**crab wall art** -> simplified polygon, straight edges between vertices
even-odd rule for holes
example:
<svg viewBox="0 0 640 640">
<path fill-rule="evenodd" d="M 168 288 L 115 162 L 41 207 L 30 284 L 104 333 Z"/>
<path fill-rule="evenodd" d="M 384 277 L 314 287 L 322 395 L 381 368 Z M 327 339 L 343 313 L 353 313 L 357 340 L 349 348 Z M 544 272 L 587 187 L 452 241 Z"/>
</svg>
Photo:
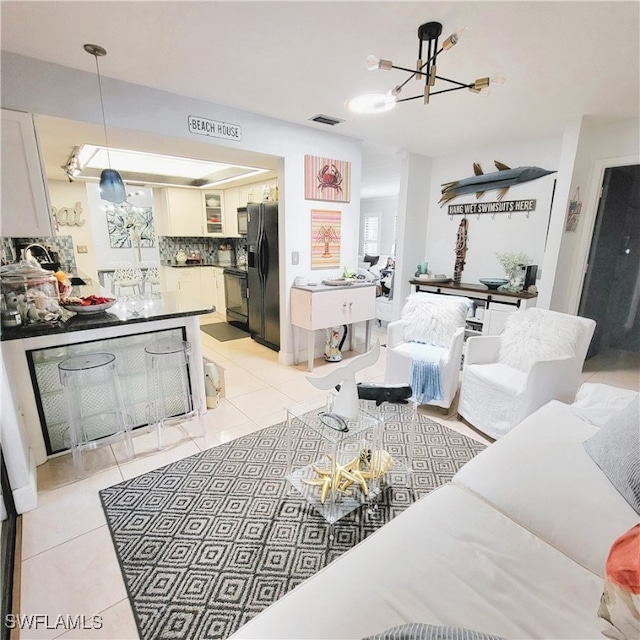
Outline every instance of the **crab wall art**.
<svg viewBox="0 0 640 640">
<path fill-rule="evenodd" d="M 350 202 L 350 162 L 306 155 L 305 160 L 305 199 L 344 202 Z"/>
</svg>

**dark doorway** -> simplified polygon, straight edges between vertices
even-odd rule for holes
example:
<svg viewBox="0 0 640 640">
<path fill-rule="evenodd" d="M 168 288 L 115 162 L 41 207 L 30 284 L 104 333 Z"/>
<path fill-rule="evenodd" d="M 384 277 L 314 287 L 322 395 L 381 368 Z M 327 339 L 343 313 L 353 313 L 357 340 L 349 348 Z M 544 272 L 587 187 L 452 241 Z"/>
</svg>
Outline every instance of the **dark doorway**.
<svg viewBox="0 0 640 640">
<path fill-rule="evenodd" d="M 630 351 L 640 351 L 640 319 L 639 315 L 640 289 L 640 164 L 608 168 L 605 171 L 580 304 L 579 315 L 596 320 L 597 324 L 587 357 L 593 357 L 607 347 Z"/>
</svg>

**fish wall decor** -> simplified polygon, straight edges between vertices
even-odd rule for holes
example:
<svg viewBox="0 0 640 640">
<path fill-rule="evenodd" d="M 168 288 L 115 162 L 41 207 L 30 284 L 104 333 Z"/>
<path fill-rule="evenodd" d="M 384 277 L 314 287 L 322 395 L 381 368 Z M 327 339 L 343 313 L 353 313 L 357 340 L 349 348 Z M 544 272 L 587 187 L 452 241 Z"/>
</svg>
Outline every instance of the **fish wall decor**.
<svg viewBox="0 0 640 640">
<path fill-rule="evenodd" d="M 475 192 L 477 198 L 481 198 L 486 191 L 493 190 L 500 190 L 496 200 L 501 201 L 507 193 L 510 187 L 519 184 L 534 180 L 556 172 L 533 166 L 527 167 L 520 167 L 513 169 L 502 163 L 493 161 L 498 171 L 484 174 L 479 163 L 473 163 L 474 176 L 457 181 L 449 182 L 442 185 L 442 199 L 438 202 L 441 206 L 459 196 Z"/>
</svg>

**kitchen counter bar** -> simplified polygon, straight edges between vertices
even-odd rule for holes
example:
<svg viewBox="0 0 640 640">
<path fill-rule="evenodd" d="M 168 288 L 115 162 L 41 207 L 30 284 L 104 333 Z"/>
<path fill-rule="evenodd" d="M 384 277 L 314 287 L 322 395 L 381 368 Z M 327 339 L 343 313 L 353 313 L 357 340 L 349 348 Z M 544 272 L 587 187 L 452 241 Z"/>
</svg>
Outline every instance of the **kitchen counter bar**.
<svg viewBox="0 0 640 640">
<path fill-rule="evenodd" d="M 45 463 L 49 454 L 44 435 L 48 428 L 41 389 L 41 381 L 36 374 L 36 360 L 46 353 L 57 359 L 93 349 L 95 343 L 95 351 L 108 351 L 111 345 L 117 346 L 126 359 L 144 358 L 143 346 L 154 338 L 153 334 L 167 331 L 171 335 L 179 335 L 191 343 L 193 368 L 189 371 L 192 387 L 199 390 L 201 409 L 206 411 L 199 315 L 212 313 L 215 309 L 202 301 L 188 297 L 181 293 L 171 292 L 152 298 L 120 301 L 105 313 L 83 316 L 66 311 L 61 322 L 44 323 L 18 328 L 3 328 L 1 347 L 6 369 L 12 373 L 8 381 L 16 412 L 20 416 L 36 466 Z M 138 386 L 145 390 L 145 368 L 136 371 Z M 58 388 L 55 366 L 48 375 L 49 383 Z"/>
<path fill-rule="evenodd" d="M 14 328 L 3 327 L 0 336 L 2 341 L 25 339 L 41 336 L 48 336 L 73 332 L 101 329 L 168 319 L 179 317 L 194 316 L 212 313 L 216 310 L 201 300 L 194 299 L 177 292 L 168 292 L 147 298 L 140 297 L 118 302 L 104 313 L 83 315 L 64 310 L 61 321 L 51 323 L 41 322 Z"/>
</svg>

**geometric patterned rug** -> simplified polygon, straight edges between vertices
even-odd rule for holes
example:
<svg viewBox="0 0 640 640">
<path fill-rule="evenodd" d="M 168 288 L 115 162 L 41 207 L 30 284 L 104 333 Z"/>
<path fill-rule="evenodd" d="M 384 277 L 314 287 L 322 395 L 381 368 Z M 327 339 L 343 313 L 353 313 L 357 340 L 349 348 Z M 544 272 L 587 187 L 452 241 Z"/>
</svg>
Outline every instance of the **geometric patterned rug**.
<svg viewBox="0 0 640 640">
<path fill-rule="evenodd" d="M 205 640 L 229 638 L 244 623 L 395 517 L 417 499 L 450 480 L 460 467 L 486 447 L 419 414 L 414 445 L 413 471 L 407 486 L 390 486 L 382 490 L 372 510 L 362 506 L 331 526 L 285 480 L 287 468 L 286 423 L 274 425 L 100 491 L 100 495 L 140 635 L 143 640 Z M 393 405 L 399 407 L 394 419 L 386 417 L 385 447 L 393 456 L 406 454 L 411 413 L 404 405 Z M 293 468 L 307 464 L 321 454 L 322 442 L 311 431 L 294 428 Z"/>
</svg>

